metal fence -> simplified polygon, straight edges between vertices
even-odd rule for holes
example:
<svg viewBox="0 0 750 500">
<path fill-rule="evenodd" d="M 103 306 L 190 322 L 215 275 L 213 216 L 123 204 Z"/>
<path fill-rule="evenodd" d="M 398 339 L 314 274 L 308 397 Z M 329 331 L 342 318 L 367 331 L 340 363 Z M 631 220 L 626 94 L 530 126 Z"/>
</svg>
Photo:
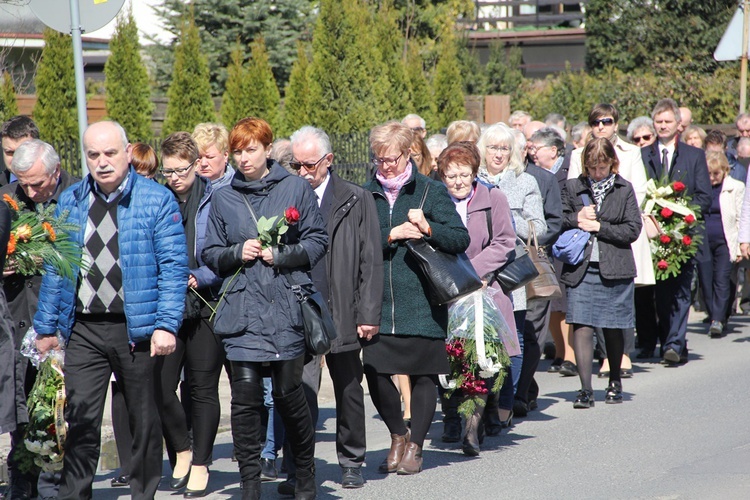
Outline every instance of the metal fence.
<svg viewBox="0 0 750 500">
<path fill-rule="evenodd" d="M 368 133 L 357 133 L 344 135 L 331 135 L 330 139 L 334 153 L 334 170 L 343 178 L 351 182 L 361 185 L 368 181 L 374 173 L 374 168 L 371 161 L 371 154 L 369 144 Z M 62 167 L 73 175 L 80 176 L 81 151 L 77 140 L 52 144 L 60 157 Z M 158 155 L 162 139 L 153 139 L 145 142 L 152 146 Z"/>
</svg>

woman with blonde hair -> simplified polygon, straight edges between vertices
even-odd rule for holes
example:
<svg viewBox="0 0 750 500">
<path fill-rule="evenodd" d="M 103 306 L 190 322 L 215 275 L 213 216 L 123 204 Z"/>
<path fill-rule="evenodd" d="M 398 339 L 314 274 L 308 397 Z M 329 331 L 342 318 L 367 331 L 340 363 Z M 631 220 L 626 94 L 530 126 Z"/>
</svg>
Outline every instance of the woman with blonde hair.
<svg viewBox="0 0 750 500">
<path fill-rule="evenodd" d="M 481 131 L 479 127 L 475 122 L 466 120 L 459 120 L 451 123 L 448 127 L 446 132 L 448 145 L 457 142 L 468 142 L 477 143 L 481 135 Z"/>
<path fill-rule="evenodd" d="M 198 146 L 200 154 L 198 160 L 196 173 L 211 182 L 212 189 L 215 190 L 230 183 L 235 171 L 229 164 L 229 133 L 223 125 L 214 123 L 201 123 L 195 126 L 192 137 Z"/>
</svg>

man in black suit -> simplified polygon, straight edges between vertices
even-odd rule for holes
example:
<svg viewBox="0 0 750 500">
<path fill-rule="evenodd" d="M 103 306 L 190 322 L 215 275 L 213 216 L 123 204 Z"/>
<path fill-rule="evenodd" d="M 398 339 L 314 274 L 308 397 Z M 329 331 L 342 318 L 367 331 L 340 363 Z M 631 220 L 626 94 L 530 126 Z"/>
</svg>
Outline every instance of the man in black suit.
<svg viewBox="0 0 750 500">
<path fill-rule="evenodd" d="M 637 315 L 643 326 L 637 329 L 642 349 L 655 349 L 657 334 L 661 344 L 664 363 L 671 366 L 687 362 L 687 348 L 686 335 L 688 315 L 691 303 L 691 283 L 696 261 L 706 254 L 702 245 L 696 257 L 683 264 L 679 275 L 665 280 L 658 281 L 654 287 L 643 287 L 637 290 L 636 303 Z M 657 142 L 641 149 L 643 162 L 648 176 L 656 180 L 666 177 L 671 181 L 682 181 L 686 187 L 686 194 L 692 196 L 692 202 L 700 207 L 702 214 L 708 210 L 712 201 L 711 186 L 704 151 L 678 141 L 678 132 L 681 119 L 679 107 L 673 99 L 662 99 L 655 106 L 652 115 L 658 138 Z"/>
</svg>

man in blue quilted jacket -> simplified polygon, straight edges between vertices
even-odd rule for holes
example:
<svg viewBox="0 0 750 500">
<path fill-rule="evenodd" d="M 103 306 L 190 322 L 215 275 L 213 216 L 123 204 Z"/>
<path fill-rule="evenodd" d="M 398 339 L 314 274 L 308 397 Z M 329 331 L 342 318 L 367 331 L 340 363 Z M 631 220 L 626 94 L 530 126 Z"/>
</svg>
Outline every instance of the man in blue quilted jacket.
<svg viewBox="0 0 750 500">
<path fill-rule="evenodd" d="M 68 220 L 79 227 L 69 235 L 82 249 L 83 269 L 74 268 L 75 280 L 59 275 L 48 265 L 42 282 L 37 313 L 34 318 L 38 349 L 43 353 L 58 347 L 57 331 L 66 344 L 65 379 L 68 400 L 65 415 L 69 428 L 66 442 L 59 499 L 90 499 L 99 454 L 102 410 L 110 376 L 113 372 L 124 395 L 133 431 L 132 467 L 130 484 L 132 499 L 149 499 L 154 497 L 160 479 L 162 466 L 162 433 L 154 396 L 154 357 L 171 354 L 175 348 L 175 334 L 181 325 L 188 276 L 186 240 L 178 207 L 173 195 L 164 187 L 137 174 L 130 165 L 131 151 L 125 132 L 119 124 L 105 121 L 91 125 L 84 134 L 83 146 L 89 175 L 63 192 L 59 199 L 56 214 L 69 213 Z"/>
</svg>

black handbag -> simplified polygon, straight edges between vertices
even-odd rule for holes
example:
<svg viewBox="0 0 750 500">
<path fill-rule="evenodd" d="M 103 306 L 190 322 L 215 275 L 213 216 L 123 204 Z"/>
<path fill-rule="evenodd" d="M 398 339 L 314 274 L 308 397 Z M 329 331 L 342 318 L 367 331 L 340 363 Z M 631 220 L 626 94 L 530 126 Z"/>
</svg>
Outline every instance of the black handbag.
<svg viewBox="0 0 750 500">
<path fill-rule="evenodd" d="M 417 262 L 422 272 L 425 288 L 429 301 L 433 305 L 443 305 L 451 302 L 482 288 L 483 284 L 465 253 L 451 254 L 436 249 L 423 239 L 407 240 L 405 245 L 409 253 Z M 429 188 L 429 183 L 423 194 L 419 209 L 423 207 Z"/>
<path fill-rule="evenodd" d="M 494 273 L 493 280 L 497 281 L 503 291 L 506 295 L 517 289 L 525 286 L 538 276 L 539 272 L 530 255 L 527 248 L 522 241 L 517 236 L 516 241 L 516 246 L 513 251 L 508 254 L 508 261 Z"/>
<path fill-rule="evenodd" d="M 280 271 L 286 277 L 300 306 L 306 347 L 309 354 L 314 355 L 326 355 L 331 349 L 332 341 L 338 337 L 333 320 L 325 300 L 320 292 L 316 290 L 311 280 L 301 284 L 295 280 L 292 273 L 287 270 Z M 242 198 L 257 226 L 257 218 L 254 210 L 244 197 Z"/>
</svg>

